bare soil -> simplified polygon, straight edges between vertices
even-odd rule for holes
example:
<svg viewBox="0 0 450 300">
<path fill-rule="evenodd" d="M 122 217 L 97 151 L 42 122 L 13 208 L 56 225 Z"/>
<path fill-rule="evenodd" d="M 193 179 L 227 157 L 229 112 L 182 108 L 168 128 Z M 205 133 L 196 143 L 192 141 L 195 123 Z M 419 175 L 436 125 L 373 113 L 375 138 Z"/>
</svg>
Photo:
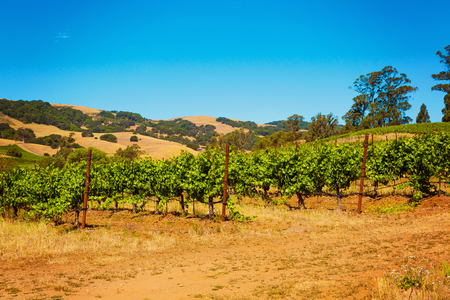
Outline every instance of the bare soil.
<svg viewBox="0 0 450 300">
<path fill-rule="evenodd" d="M 392 215 L 371 215 L 364 213 L 360 215 L 355 213 L 357 197 L 344 200 L 345 212 L 335 210 L 335 200 L 328 198 L 310 198 L 306 200 L 307 210 L 289 210 L 271 206 L 258 208 L 253 211 L 265 212 L 261 216 L 244 223 L 232 221 L 223 222 L 206 220 L 192 215 L 181 217 L 170 214 L 164 216 L 145 211 L 138 214 L 122 211 L 115 213 L 104 211 L 89 211 L 87 218 L 88 227 L 87 232 L 104 231 L 109 234 L 129 236 L 141 241 L 154 238 L 154 233 L 172 242 L 155 250 L 130 253 L 118 249 L 108 257 L 97 258 L 97 253 L 75 253 L 64 259 L 52 256 L 45 256 L 16 259 L 0 259 L 0 299 L 252 299 L 368 299 L 375 284 L 375 279 L 400 266 L 410 257 L 426 260 L 428 265 L 438 266 L 442 261 L 450 262 L 449 244 L 450 240 L 450 198 L 438 196 L 424 200 L 415 210 Z M 368 206 L 377 205 L 375 201 L 365 197 L 363 210 L 367 211 Z M 62 234 L 71 228 L 66 224 L 56 226 L 51 230 L 59 230 Z M 391 197 L 392 202 L 408 200 L 399 196 Z M 319 202 L 321 208 L 315 208 Z"/>
</svg>

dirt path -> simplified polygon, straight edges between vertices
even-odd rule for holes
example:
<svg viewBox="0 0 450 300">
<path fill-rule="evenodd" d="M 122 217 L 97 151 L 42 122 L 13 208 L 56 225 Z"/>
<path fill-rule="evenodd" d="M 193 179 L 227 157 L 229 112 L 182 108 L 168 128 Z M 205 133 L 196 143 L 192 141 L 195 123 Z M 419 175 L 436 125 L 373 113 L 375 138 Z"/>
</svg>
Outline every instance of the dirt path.
<svg viewBox="0 0 450 300">
<path fill-rule="evenodd" d="M 398 215 L 365 215 L 359 216 L 326 211 L 306 213 L 299 211 L 286 213 L 286 219 L 270 221 L 256 220 L 246 224 L 237 224 L 233 222 L 219 223 L 181 218 L 166 218 L 147 216 L 131 225 L 128 220 L 115 223 L 109 218 L 111 226 L 128 230 L 139 240 L 149 227 L 177 240 L 174 245 L 161 250 L 125 258 L 121 262 L 108 263 L 107 257 L 103 263 L 77 264 L 75 255 L 73 263 L 58 264 L 54 258 L 40 261 L 13 261 L 3 265 L 0 277 L 0 298 L 5 299 L 208 299 L 363 299 L 369 296 L 375 283 L 374 278 L 380 277 L 408 261 L 421 264 L 438 266 L 441 261 L 450 261 L 450 214 L 448 209 L 430 207 Z M 94 222 L 105 223 L 105 219 L 99 218 Z M 195 228 L 195 236 L 186 237 L 194 232 Z M 198 243 L 204 237 L 206 242 Z"/>
</svg>

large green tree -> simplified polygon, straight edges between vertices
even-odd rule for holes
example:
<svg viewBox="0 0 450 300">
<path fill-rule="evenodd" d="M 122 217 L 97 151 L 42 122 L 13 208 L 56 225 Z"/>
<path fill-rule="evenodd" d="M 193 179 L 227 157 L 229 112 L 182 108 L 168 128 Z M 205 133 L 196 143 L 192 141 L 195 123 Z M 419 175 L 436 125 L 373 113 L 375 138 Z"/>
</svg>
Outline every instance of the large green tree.
<svg viewBox="0 0 450 300">
<path fill-rule="evenodd" d="M 410 86 L 411 81 L 407 78 L 406 74 L 400 73 L 393 67 L 387 65 L 383 70 L 360 76 L 353 84 L 351 88 L 360 94 L 353 99 L 354 103 L 349 111 L 345 114 L 343 118 L 346 122 L 345 131 L 357 130 L 375 127 L 383 127 L 393 125 L 399 125 L 408 123 L 413 120 L 404 113 L 411 107 L 408 101 L 410 97 L 409 93 L 416 91 L 417 87 Z"/>
<path fill-rule="evenodd" d="M 444 115 L 442 119 L 443 122 L 450 122 L 450 83 L 442 83 L 436 85 L 432 87 L 432 90 L 441 91 L 447 93 L 444 97 L 444 101 L 445 105 L 444 109 L 441 110 Z M 450 45 L 445 48 L 447 55 L 444 55 L 442 52 L 438 51 L 437 54 L 441 59 L 441 64 L 442 62 L 445 66 L 446 71 L 442 71 L 438 74 L 433 74 L 432 76 L 434 80 L 450 81 Z"/>
</svg>

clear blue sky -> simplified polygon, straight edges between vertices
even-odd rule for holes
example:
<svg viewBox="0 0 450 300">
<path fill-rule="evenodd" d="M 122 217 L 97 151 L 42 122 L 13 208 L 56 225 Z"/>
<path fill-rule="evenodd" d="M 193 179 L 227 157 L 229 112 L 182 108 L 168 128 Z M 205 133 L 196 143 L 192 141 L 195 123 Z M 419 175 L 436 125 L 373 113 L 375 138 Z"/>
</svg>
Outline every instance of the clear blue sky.
<svg viewBox="0 0 450 300">
<path fill-rule="evenodd" d="M 308 120 L 318 113 L 335 113 L 343 125 L 341 117 L 349 110 L 357 93 L 348 88 L 359 76 L 390 66 L 407 75 L 420 90 L 411 95 L 409 116 L 415 119 L 422 103 L 426 103 L 432 122 L 441 121 L 444 93 L 430 91 L 436 82 L 430 76 L 445 69 L 435 52 L 450 44 L 450 0 L 367 1 L 339 0 L 309 1 L 194 1 L 82 1 L 48 1 L 0 0 L 1 23 L 0 32 L 0 98 L 43 101 L 86 106 L 107 110 L 120 110 L 138 112 L 149 119 L 163 119 L 193 115 L 221 116 L 262 123 L 284 119 L 295 113 L 302 115 Z"/>
</svg>

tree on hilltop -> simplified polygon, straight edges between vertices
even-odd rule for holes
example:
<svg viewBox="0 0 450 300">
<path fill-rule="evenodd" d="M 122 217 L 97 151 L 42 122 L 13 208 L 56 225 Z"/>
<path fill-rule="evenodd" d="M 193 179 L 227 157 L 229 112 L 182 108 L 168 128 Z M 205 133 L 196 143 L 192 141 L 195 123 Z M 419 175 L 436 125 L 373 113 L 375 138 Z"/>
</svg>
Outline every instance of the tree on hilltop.
<svg viewBox="0 0 450 300">
<path fill-rule="evenodd" d="M 361 75 L 353 84 L 350 88 L 361 94 L 353 98 L 354 103 L 349 111 L 345 114 L 343 118 L 346 122 L 344 130 L 347 131 L 358 130 L 376 127 L 382 127 L 396 125 L 408 124 L 412 119 L 404 114 L 411 106 L 408 101 L 410 96 L 408 94 L 417 90 L 417 87 L 410 86 L 411 81 L 407 78 L 406 74 L 400 73 L 393 67 L 387 65 L 382 71 L 374 72 L 365 75 Z"/>
</svg>

